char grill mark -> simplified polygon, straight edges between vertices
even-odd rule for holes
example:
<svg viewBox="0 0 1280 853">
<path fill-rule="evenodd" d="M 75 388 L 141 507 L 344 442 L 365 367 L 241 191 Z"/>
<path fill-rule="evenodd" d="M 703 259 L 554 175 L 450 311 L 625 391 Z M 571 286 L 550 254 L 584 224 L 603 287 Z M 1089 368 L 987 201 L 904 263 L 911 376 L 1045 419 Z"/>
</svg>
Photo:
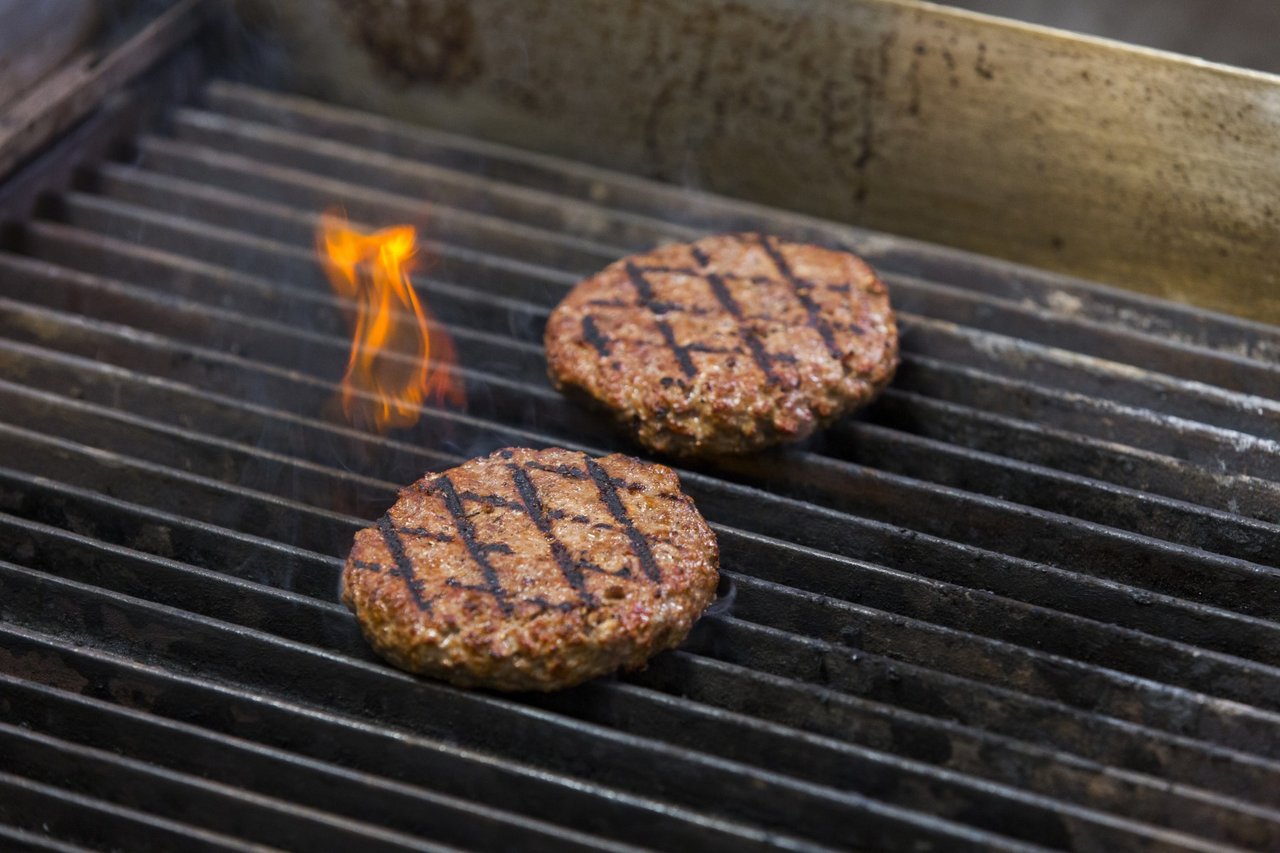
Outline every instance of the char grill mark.
<svg viewBox="0 0 1280 853">
<path fill-rule="evenodd" d="M 634 263 L 627 262 L 625 267 L 629 278 L 637 293 L 641 305 L 655 316 L 657 328 L 675 357 L 682 372 L 689 378 L 693 378 L 697 373 L 697 369 L 689 353 L 689 349 L 677 342 L 669 323 L 661 316 L 677 306 L 673 303 L 662 301 L 656 299 L 649 281 Z"/>
<path fill-rule="evenodd" d="M 775 383 L 779 380 L 773 370 L 770 355 L 754 329 L 746 325 L 742 309 L 720 274 L 709 269 L 709 259 L 706 254 L 696 247 L 692 247 L 691 251 L 714 295 L 724 309 L 733 317 L 737 324 L 736 332 L 746 345 L 751 353 L 753 359 L 764 375 L 767 383 Z"/>
<path fill-rule="evenodd" d="M 584 339 L 604 358 L 610 357 L 610 340 L 598 328 L 593 315 L 587 314 L 582 318 L 582 327 Z"/>
<path fill-rule="evenodd" d="M 414 572 L 412 564 L 405 551 L 404 543 L 389 516 L 384 515 L 377 522 L 378 528 L 394 562 L 393 572 L 402 579 L 416 606 L 421 610 L 431 611 L 431 601 L 423 596 L 423 585 Z"/>
<path fill-rule="evenodd" d="M 661 573 L 646 538 L 634 525 L 616 489 L 615 481 L 595 460 L 588 458 L 586 462 L 588 474 L 595 483 L 604 504 L 630 541 L 633 553 L 638 559 L 645 574 L 652 582 L 657 583 L 661 581 Z"/>
<path fill-rule="evenodd" d="M 683 307 L 677 303 L 657 299 L 651 284 L 639 266 L 633 262 L 627 260 L 625 267 L 629 278 L 636 290 L 640 305 L 645 308 L 656 317 L 679 310 Z"/>
<path fill-rule="evenodd" d="M 590 304 L 597 307 L 622 309 L 641 306 L 653 315 L 656 327 L 686 378 L 694 378 L 698 372 L 690 354 L 695 352 L 722 355 L 739 355 L 745 353 L 743 349 L 714 347 L 702 342 L 679 343 L 665 315 L 675 313 L 710 315 L 714 310 L 658 299 L 647 274 L 684 276 L 706 282 L 721 309 L 737 322 L 736 334 L 770 385 L 780 381 L 774 367 L 775 363 L 795 363 L 794 355 L 772 353 L 766 347 L 756 331 L 747 324 L 750 319 L 770 321 L 776 319 L 769 314 L 746 314 L 728 286 L 727 281 L 744 281 L 763 286 L 775 284 L 781 279 L 806 314 L 806 324 L 819 333 L 829 354 L 837 361 L 843 360 L 831 323 L 823 316 L 823 310 L 809 292 L 819 286 L 831 291 L 847 295 L 853 290 L 849 282 L 818 284 L 797 277 L 780 250 L 767 236 L 757 235 L 756 239 L 778 272 L 778 277 L 763 275 L 741 275 L 730 272 L 712 271 L 710 258 L 696 246 L 690 250 L 699 268 L 665 265 L 643 265 L 628 261 L 624 266 L 639 300 L 635 304 L 616 299 L 593 300 Z M 594 315 L 586 313 L 581 322 L 583 339 L 604 358 L 611 356 L 613 339 L 601 331 Z M 865 335 L 865 329 L 852 323 L 848 329 L 857 336 Z"/>
<path fill-rule="evenodd" d="M 562 574 L 584 604 L 591 606 L 595 604 L 594 598 L 587 588 L 585 577 L 581 568 L 555 533 L 550 520 L 543 506 L 536 487 L 527 471 L 514 463 L 508 463 L 508 468 L 512 474 L 513 481 L 528 516 L 543 535 Z"/>
<path fill-rule="evenodd" d="M 822 338 L 831 356 L 838 362 L 842 362 L 843 358 L 830 325 L 823 315 L 821 307 L 813 299 L 809 292 L 813 285 L 797 278 L 779 248 L 773 244 L 767 235 L 759 235 L 759 243 L 768 255 L 782 277 L 790 287 L 792 292 L 804 308 L 808 316 L 808 325 L 816 330 Z"/>
<path fill-rule="evenodd" d="M 450 587 L 488 592 L 506 615 L 512 613 L 515 602 L 564 611 L 575 606 L 573 602 L 551 603 L 540 597 L 514 598 L 501 582 L 499 570 L 487 558 L 492 553 L 512 554 L 511 546 L 502 542 L 481 542 L 465 504 L 474 503 L 527 516 L 547 541 L 552 555 L 566 580 L 582 603 L 591 608 L 598 603 L 587 587 L 585 573 L 592 572 L 623 580 L 633 577 L 632 571 L 625 564 L 613 572 L 590 561 L 575 558 L 554 532 L 551 521 L 562 520 L 604 531 L 620 531 L 625 535 L 647 578 L 656 583 L 661 575 L 646 538 L 634 527 L 617 493 L 618 488 L 635 493 L 647 491 L 645 485 L 610 476 L 600 468 L 603 479 L 597 479 L 595 475 L 568 465 L 551 466 L 530 461 L 520 464 L 508 462 L 516 492 L 516 498 L 470 490 L 458 491 L 451 479 L 443 475 L 417 488 L 421 493 L 439 496 L 454 521 L 459 536 L 418 527 L 390 527 L 391 533 L 415 536 L 445 543 L 461 539 L 486 580 L 485 584 L 465 584 L 453 579 L 445 581 Z M 601 491 L 602 502 L 617 523 L 593 522 L 590 517 L 546 505 L 528 473 L 532 469 L 570 480 L 594 480 L 599 488 L 602 481 L 609 497 Z M 405 579 L 421 608 L 430 611 L 431 601 L 422 597 L 424 584 L 413 571 L 397 534 L 396 545 L 387 544 L 398 566 L 393 573 Z M 680 501 L 679 495 L 658 491 L 657 498 Z M 375 563 L 367 564 L 370 571 L 379 572 L 383 567 Z"/>
<path fill-rule="evenodd" d="M 700 342 L 679 344 L 665 314 L 684 313 L 702 316 L 715 313 L 713 309 L 658 299 L 647 274 L 678 275 L 705 281 L 722 310 L 737 322 L 736 334 L 770 385 L 780 381 L 774 367 L 775 362 L 794 363 L 794 355 L 770 353 L 754 329 L 747 324 L 750 319 L 770 321 L 774 319 L 769 313 L 747 316 L 728 286 L 727 281 L 745 281 L 757 285 L 770 285 L 778 283 L 778 278 L 762 275 L 745 276 L 730 272 L 712 271 L 710 259 L 695 247 L 691 252 L 699 268 L 681 266 L 626 264 L 625 269 L 638 297 L 636 304 L 617 299 L 594 299 L 589 304 L 596 307 L 622 309 L 642 306 L 654 316 L 655 326 L 687 379 L 695 377 L 698 369 L 690 354 L 742 355 L 744 349 L 716 347 Z M 778 249 L 762 237 L 761 244 L 769 255 L 783 281 L 806 313 L 808 325 L 819 332 L 830 354 L 839 361 L 841 357 L 833 329 L 821 313 L 821 308 L 808 293 L 815 285 L 797 278 Z M 581 321 L 583 339 L 605 359 L 612 354 L 612 339 L 601 331 L 595 315 L 586 314 Z M 849 283 L 822 285 L 831 291 L 847 294 L 852 290 Z M 865 334 L 865 330 L 855 324 L 850 329 L 857 335 Z"/>
<path fill-rule="evenodd" d="M 472 559 L 483 573 L 486 583 L 482 585 L 458 585 L 464 588 L 488 592 L 505 615 L 511 615 L 513 608 L 497 571 L 488 558 L 489 553 L 504 549 L 509 553 L 511 548 L 503 543 L 480 543 L 474 525 L 467 516 L 462 502 L 450 478 L 443 474 L 431 483 L 428 490 L 439 495 L 453 519 L 456 528 Z"/>
<path fill-rule="evenodd" d="M 680 345 L 675 339 L 674 332 L 666 320 L 658 320 L 658 327 L 667 345 L 675 356 L 682 372 L 689 378 L 696 376 L 697 369 L 689 353 L 689 348 Z"/>
</svg>

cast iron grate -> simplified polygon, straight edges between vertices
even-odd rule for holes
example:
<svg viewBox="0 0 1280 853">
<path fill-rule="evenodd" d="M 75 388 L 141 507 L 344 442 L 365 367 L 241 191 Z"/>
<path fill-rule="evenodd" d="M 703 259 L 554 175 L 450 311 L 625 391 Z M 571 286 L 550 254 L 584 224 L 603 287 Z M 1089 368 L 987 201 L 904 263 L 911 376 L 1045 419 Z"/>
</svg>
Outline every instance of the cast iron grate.
<svg viewBox="0 0 1280 853">
<path fill-rule="evenodd" d="M 0 832 L 15 847 L 210 848 L 413 849 L 748 848 L 1262 848 L 1280 841 L 1280 331 L 1010 265 L 700 194 L 235 84 L 212 83 L 197 106 L 175 110 L 168 135 L 138 138 L 134 161 L 104 163 L 20 229 L 0 263 Z M 716 528 L 736 594 L 730 613 L 708 618 L 683 650 L 660 657 L 646 672 L 550 696 L 501 697 L 410 678 L 372 659 L 335 591 L 349 538 L 422 472 L 509 444 L 629 451 L 597 418 L 563 401 L 546 383 L 539 337 L 548 310 L 578 277 L 659 240 L 746 229 L 852 247 L 885 273 L 903 324 L 904 367 L 880 403 L 805 448 L 681 472 L 687 489 Z M 466 412 L 429 409 L 418 427 L 383 438 L 346 428 L 331 413 L 348 346 L 341 310 L 313 256 L 317 215 L 338 202 L 355 222 L 423 224 L 438 260 L 415 281 L 456 341 L 471 402 Z"/>
</svg>

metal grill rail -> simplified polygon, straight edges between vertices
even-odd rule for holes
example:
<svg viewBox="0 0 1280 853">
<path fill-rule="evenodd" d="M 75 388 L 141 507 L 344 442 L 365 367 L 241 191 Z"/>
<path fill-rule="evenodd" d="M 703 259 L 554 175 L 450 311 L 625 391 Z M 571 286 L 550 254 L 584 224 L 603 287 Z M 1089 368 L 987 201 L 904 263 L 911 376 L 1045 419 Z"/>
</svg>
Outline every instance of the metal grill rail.
<svg viewBox="0 0 1280 853">
<path fill-rule="evenodd" d="M 15 849 L 294 847 L 596 849 L 665 848 L 1216 849 L 1280 844 L 1280 331 L 1038 272 L 623 176 L 234 84 L 212 83 L 199 106 L 175 111 L 170 135 L 140 138 L 134 163 L 105 163 L 20 230 L 0 261 L 0 833 Z M 412 678 L 375 661 L 334 593 L 350 536 L 424 471 L 508 444 L 627 449 L 596 417 L 562 401 L 546 382 L 539 338 L 548 310 L 580 276 L 659 240 L 748 228 L 853 248 L 884 272 L 903 322 L 904 367 L 881 402 L 804 448 L 681 471 L 685 486 L 716 529 L 737 595 L 732 614 L 705 619 L 683 650 L 659 657 L 647 671 L 549 696 L 499 697 Z M 425 223 L 437 262 L 414 282 L 456 339 L 472 404 L 466 413 L 428 409 L 418 428 L 386 438 L 359 433 L 328 417 L 348 346 L 341 309 L 312 257 L 317 214 L 339 202 L 354 221 Z"/>
</svg>

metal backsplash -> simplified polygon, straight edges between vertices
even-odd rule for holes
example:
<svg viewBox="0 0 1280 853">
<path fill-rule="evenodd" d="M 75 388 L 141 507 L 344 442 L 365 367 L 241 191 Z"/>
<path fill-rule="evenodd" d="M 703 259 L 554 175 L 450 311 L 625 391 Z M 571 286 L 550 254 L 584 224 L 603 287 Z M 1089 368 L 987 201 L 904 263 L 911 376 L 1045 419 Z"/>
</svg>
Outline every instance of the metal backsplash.
<svg viewBox="0 0 1280 853">
<path fill-rule="evenodd" d="M 838 220 L 982 252 L 1272 322 L 1280 321 L 1280 78 L 904 0 L 542 0 L 329 0 L 323 14 L 311 0 L 240 0 L 245 19 L 279 40 L 289 87 L 396 116 Z"/>
</svg>

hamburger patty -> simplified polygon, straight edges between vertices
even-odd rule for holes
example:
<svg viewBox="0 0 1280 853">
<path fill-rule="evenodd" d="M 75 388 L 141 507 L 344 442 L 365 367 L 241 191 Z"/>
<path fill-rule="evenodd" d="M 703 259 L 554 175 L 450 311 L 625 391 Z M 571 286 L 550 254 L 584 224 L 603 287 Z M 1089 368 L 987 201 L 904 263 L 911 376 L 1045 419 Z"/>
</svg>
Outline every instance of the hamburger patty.
<svg viewBox="0 0 1280 853">
<path fill-rule="evenodd" d="M 481 686 L 504 690 L 554 690 L 623 668 L 640 668 L 654 653 L 677 646 L 714 597 L 718 579 L 718 546 L 714 536 L 670 468 L 617 454 L 596 459 L 568 450 L 505 449 L 439 474 L 429 474 L 403 490 L 394 506 L 375 524 L 358 532 L 343 573 L 343 599 L 355 612 L 365 636 L 377 652 L 401 669 L 439 677 L 461 686 Z"/>
<path fill-rule="evenodd" d="M 851 254 L 754 234 L 712 236 L 687 245 L 668 245 L 646 254 L 627 257 L 577 285 L 550 315 L 545 334 L 550 376 L 560 390 L 585 394 L 609 410 L 641 443 L 656 451 L 683 456 L 751 452 L 779 442 L 798 440 L 873 398 L 892 377 L 898 364 L 898 333 L 885 286 L 862 260 Z"/>
</svg>

